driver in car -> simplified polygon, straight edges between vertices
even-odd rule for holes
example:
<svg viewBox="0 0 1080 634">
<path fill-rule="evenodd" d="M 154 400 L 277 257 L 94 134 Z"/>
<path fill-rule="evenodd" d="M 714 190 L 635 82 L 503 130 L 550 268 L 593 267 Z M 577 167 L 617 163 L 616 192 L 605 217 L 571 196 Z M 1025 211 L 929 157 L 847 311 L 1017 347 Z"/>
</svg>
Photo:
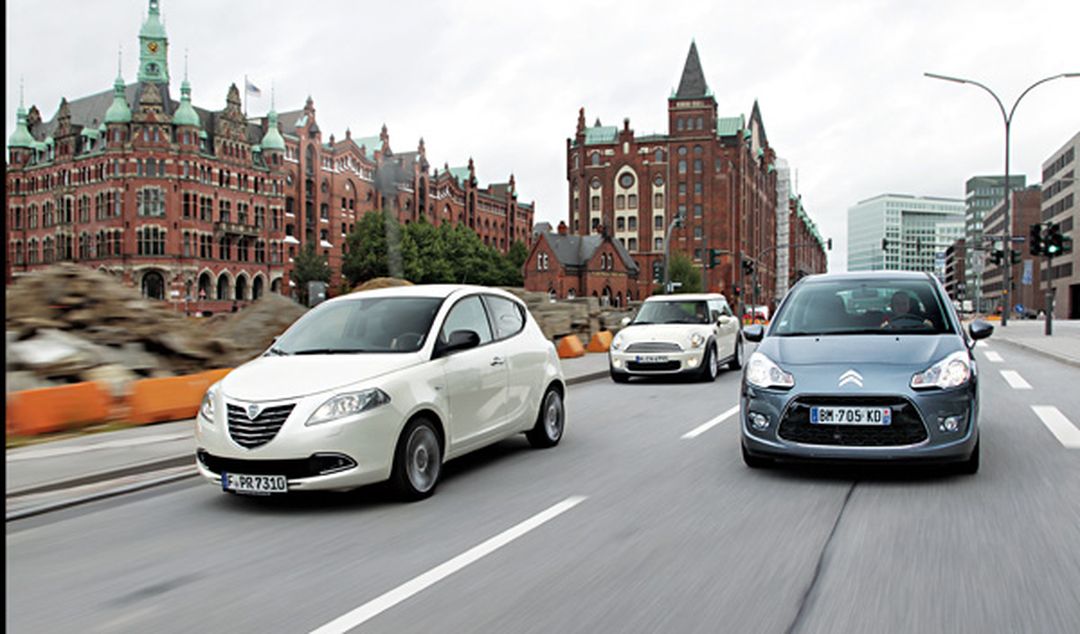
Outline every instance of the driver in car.
<svg viewBox="0 0 1080 634">
<path fill-rule="evenodd" d="M 887 316 L 881 325 L 882 328 L 899 327 L 895 322 L 905 319 L 909 322 L 921 322 L 922 325 L 933 327 L 931 322 L 912 312 L 910 296 L 905 291 L 898 291 L 893 294 L 890 302 L 891 314 Z"/>
</svg>

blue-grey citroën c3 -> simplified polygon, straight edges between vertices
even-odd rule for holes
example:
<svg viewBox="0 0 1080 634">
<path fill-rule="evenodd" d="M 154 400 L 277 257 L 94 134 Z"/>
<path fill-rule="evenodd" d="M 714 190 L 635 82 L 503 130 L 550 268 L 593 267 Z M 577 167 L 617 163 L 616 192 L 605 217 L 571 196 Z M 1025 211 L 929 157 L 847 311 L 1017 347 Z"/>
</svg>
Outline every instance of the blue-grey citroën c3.
<svg viewBox="0 0 1080 634">
<path fill-rule="evenodd" d="M 741 388 L 741 429 L 743 458 L 749 467 L 762 467 L 778 460 L 817 461 L 931 462 L 954 463 L 960 472 L 975 473 L 979 468 L 978 375 L 973 349 L 976 341 L 992 334 L 993 326 L 976 320 L 966 332 L 941 283 L 929 274 L 902 272 L 811 275 L 796 283 L 781 304 L 766 333 L 760 325 L 744 329 L 744 339 L 761 343 L 746 363 Z"/>
</svg>

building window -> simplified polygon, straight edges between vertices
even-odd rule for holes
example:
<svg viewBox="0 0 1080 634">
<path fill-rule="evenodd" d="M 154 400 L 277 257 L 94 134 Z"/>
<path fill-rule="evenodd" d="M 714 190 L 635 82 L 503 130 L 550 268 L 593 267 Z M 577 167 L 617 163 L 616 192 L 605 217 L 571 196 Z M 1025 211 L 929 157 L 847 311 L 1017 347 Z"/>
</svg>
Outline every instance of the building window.
<svg viewBox="0 0 1080 634">
<path fill-rule="evenodd" d="M 703 169 L 703 161 L 700 159 L 694 159 L 694 173 L 701 173 Z"/>
<path fill-rule="evenodd" d="M 676 128 L 679 132 L 680 131 L 684 130 L 685 125 L 684 120 L 683 118 L 679 117 L 676 122 Z"/>
<path fill-rule="evenodd" d="M 165 216 L 165 197 L 164 192 L 161 188 L 153 187 L 148 188 L 143 188 L 137 191 L 137 213 L 140 216 L 155 217 L 161 217 Z"/>
<path fill-rule="evenodd" d="M 637 216 L 632 216 L 628 218 L 628 230 L 633 231 L 637 230 Z"/>
<path fill-rule="evenodd" d="M 658 216 L 654 216 L 654 228 L 663 230 L 664 226 L 664 217 L 660 215 L 656 215 Z"/>
<path fill-rule="evenodd" d="M 629 238 L 627 245 L 627 248 L 631 251 L 637 251 L 637 238 Z"/>
<path fill-rule="evenodd" d="M 600 211 L 600 196 L 595 195 L 591 197 L 591 211 Z"/>
<path fill-rule="evenodd" d="M 703 204 L 694 204 L 694 216 L 699 218 L 703 216 Z"/>
<path fill-rule="evenodd" d="M 694 185 L 694 191 L 695 195 L 701 195 L 703 192 L 703 184 L 700 182 L 695 182 Z"/>
<path fill-rule="evenodd" d="M 703 236 L 703 228 L 700 226 L 695 226 L 694 229 L 693 234 L 695 239 L 701 239 Z"/>
<path fill-rule="evenodd" d="M 663 162 L 664 160 L 664 152 L 661 150 L 656 150 L 654 157 L 655 162 Z"/>
<path fill-rule="evenodd" d="M 678 174 L 685 174 L 687 170 L 687 164 L 685 160 L 678 160 Z"/>
<path fill-rule="evenodd" d="M 702 258 L 702 249 L 698 248 L 694 250 L 694 260 L 699 262 Z"/>
<path fill-rule="evenodd" d="M 626 229 L 625 224 L 625 217 L 618 217 L 616 220 L 616 231 L 623 231 Z"/>
<path fill-rule="evenodd" d="M 629 209 L 637 209 L 638 205 L 638 199 L 636 194 L 629 194 L 627 200 L 627 204 Z"/>
<path fill-rule="evenodd" d="M 144 226 L 136 230 L 137 234 L 137 255 L 165 255 L 165 230 L 155 226 Z"/>
<path fill-rule="evenodd" d="M 662 209 L 664 206 L 664 195 L 661 193 L 654 193 L 654 201 L 653 205 L 654 209 Z"/>
<path fill-rule="evenodd" d="M 616 196 L 615 205 L 616 210 L 622 210 L 626 208 L 626 198 L 624 194 L 620 194 Z"/>
<path fill-rule="evenodd" d="M 590 162 L 592 166 L 600 166 L 600 155 L 597 151 L 590 154 Z"/>
<path fill-rule="evenodd" d="M 655 238 L 654 241 L 654 251 L 662 251 L 663 249 L 663 239 L 661 238 Z"/>
</svg>

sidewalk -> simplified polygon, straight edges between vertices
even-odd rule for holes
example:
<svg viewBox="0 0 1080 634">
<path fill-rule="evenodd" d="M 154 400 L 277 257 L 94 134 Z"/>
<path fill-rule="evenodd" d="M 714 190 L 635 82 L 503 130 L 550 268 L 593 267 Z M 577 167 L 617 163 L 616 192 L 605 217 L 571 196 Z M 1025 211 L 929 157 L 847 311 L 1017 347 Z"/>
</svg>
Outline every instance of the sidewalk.
<svg viewBox="0 0 1080 634">
<path fill-rule="evenodd" d="M 8 514 L 46 499 L 56 499 L 56 491 L 88 487 L 97 483 L 122 479 L 126 482 L 141 474 L 162 472 L 194 464 L 193 419 L 106 432 L 96 433 L 6 450 L 6 492 Z M 608 376 L 607 354 L 599 353 L 562 361 L 564 375 L 570 385 Z"/>
<path fill-rule="evenodd" d="M 992 322 L 995 327 L 993 334 L 987 341 L 992 347 L 997 341 L 1034 351 L 1070 365 L 1080 367 L 1080 320 L 1056 320 L 1052 323 L 1053 335 L 1045 336 L 1045 324 L 1043 320 L 1010 320 L 1004 328 L 997 322 Z"/>
</svg>

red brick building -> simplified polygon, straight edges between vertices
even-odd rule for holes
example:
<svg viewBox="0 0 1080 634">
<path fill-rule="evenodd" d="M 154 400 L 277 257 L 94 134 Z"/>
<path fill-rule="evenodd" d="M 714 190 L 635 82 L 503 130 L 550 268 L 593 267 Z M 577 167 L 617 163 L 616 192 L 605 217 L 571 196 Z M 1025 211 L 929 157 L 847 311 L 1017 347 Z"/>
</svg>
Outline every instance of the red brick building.
<svg viewBox="0 0 1080 634">
<path fill-rule="evenodd" d="M 775 257 L 761 257 L 765 250 L 775 246 L 777 182 L 774 166 L 775 154 L 768 141 L 759 108 L 755 102 L 749 117 L 719 117 L 715 96 L 706 84 L 695 43 L 691 45 L 677 91 L 668 99 L 668 130 L 666 134 L 637 135 L 626 118 L 621 127 L 603 126 L 598 118 L 593 126 L 586 126 L 585 109 L 580 109 L 575 136 L 566 140 L 569 220 L 569 233 L 584 236 L 608 233 L 626 249 L 642 272 L 632 293 L 638 300 L 651 293 L 653 262 L 663 258 L 665 234 L 676 216 L 684 218 L 683 226 L 672 231 L 672 250 L 682 251 L 703 267 L 708 261 L 709 249 L 723 249 L 720 266 L 706 271 L 707 290 L 730 293 L 740 280 L 742 256 L 758 260 L 762 303 L 770 302 L 775 291 Z M 526 280 L 536 273 L 526 270 Z"/>
<path fill-rule="evenodd" d="M 43 121 L 37 107 L 19 109 L 6 164 L 7 279 L 57 261 L 70 261 L 106 271 L 141 289 L 145 296 L 170 301 L 180 310 L 227 310 L 270 291 L 291 294 L 291 259 L 308 243 L 326 256 L 333 272 L 332 288 L 338 286 L 346 234 L 366 211 L 392 209 L 401 221 L 465 222 L 491 246 L 506 253 L 514 239 L 528 243 L 534 214 L 534 205 L 518 202 L 513 174 L 507 182 L 480 187 L 471 158 L 467 167 L 431 170 L 422 138 L 415 152 L 394 153 L 385 125 L 378 136 L 354 139 L 348 130 L 343 141 L 323 140 L 312 98 L 299 110 L 250 119 L 242 111 L 239 90 L 231 85 L 221 111 L 194 107 L 188 80 L 182 81 L 179 102 L 170 91 L 167 39 L 157 0 L 149 0 L 149 13 L 139 33 L 140 58 L 137 81 L 128 85 L 119 74 L 111 90 L 61 104 L 52 120 Z"/>
<path fill-rule="evenodd" d="M 598 297 L 602 305 L 625 306 L 626 302 L 642 299 L 640 288 L 649 286 L 649 279 L 639 279 L 639 268 L 623 245 L 606 234 L 597 233 L 585 236 L 569 234 L 566 222 L 561 222 L 556 232 L 538 231 L 525 266 L 525 290 L 549 293 L 553 298 Z"/>
<path fill-rule="evenodd" d="M 982 287 L 985 298 L 993 304 L 995 313 L 1005 309 L 1015 311 L 1015 305 L 1022 305 L 1026 311 L 1037 312 L 1045 309 L 1045 283 L 1039 284 L 1039 260 L 1044 258 L 1030 256 L 1030 248 L 1023 243 L 1012 247 L 1020 253 L 1021 261 L 1011 267 L 1011 298 L 1003 298 L 1004 279 L 1004 266 L 994 262 L 992 258 L 987 258 Z M 1010 213 L 1011 223 L 1011 236 L 1028 236 L 1031 224 L 1042 223 L 1042 191 L 1038 184 L 1022 190 L 1013 191 Z M 985 233 L 989 235 L 1005 235 L 1005 206 L 1002 202 L 988 214 L 984 221 Z M 1028 272 L 1028 283 L 1024 284 L 1025 267 Z M 1004 257 L 1009 257 L 1009 251 L 1002 247 Z M 1001 247 L 1000 243 L 993 248 Z"/>
<path fill-rule="evenodd" d="M 789 219 L 790 235 L 788 243 L 790 268 L 790 276 L 788 288 L 797 280 L 807 275 L 825 273 L 827 269 L 826 243 L 822 238 L 816 226 L 804 209 L 801 196 L 792 196 L 789 200 L 790 215 Z"/>
</svg>

